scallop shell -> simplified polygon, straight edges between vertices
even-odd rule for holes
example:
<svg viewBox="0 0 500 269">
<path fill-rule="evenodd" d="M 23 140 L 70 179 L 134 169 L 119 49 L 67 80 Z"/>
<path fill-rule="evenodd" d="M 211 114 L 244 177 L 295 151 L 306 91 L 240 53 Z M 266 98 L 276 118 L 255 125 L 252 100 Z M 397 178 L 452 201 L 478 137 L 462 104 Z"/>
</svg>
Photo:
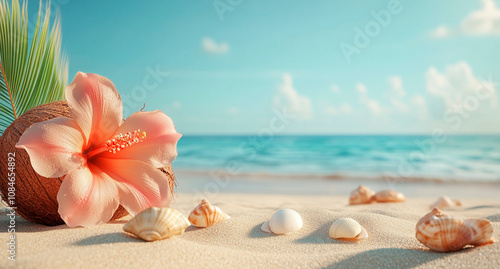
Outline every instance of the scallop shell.
<svg viewBox="0 0 500 269">
<path fill-rule="evenodd" d="M 125 232 L 133 234 L 146 241 L 152 241 L 164 239 L 171 237 L 171 236 L 183 234 L 185 230 L 190 224 L 188 220 L 178 211 L 170 208 L 163 208 L 151 207 L 139 213 L 122 227 Z"/>
<path fill-rule="evenodd" d="M 365 229 L 355 220 L 351 218 L 340 218 L 335 221 L 331 226 L 329 232 L 329 236 L 334 239 L 365 239 L 369 237 Z"/>
<path fill-rule="evenodd" d="M 261 226 L 261 230 L 268 233 L 272 232 L 275 234 L 290 234 L 295 232 L 301 229 L 303 225 L 302 217 L 295 211 L 291 209 L 281 209 L 274 213 L 270 220 L 266 222 Z"/>
<path fill-rule="evenodd" d="M 372 201 L 384 203 L 385 202 L 404 202 L 405 200 L 405 198 L 403 194 L 399 192 L 391 190 L 383 190 L 385 191 L 380 191 L 375 194 L 372 198 Z"/>
<path fill-rule="evenodd" d="M 491 243 L 493 242 L 492 238 L 493 230 L 491 223 L 487 220 L 483 219 L 475 219 L 463 220 L 455 218 L 441 212 L 438 208 L 434 208 L 432 211 L 419 220 L 416 227 L 416 237 L 420 242 L 434 251 L 441 252 L 450 252 L 459 250 L 468 245 L 481 245 Z"/>
<path fill-rule="evenodd" d="M 441 196 L 439 199 L 430 206 L 431 209 L 436 208 L 444 209 L 445 208 L 456 206 L 461 206 L 461 202 L 457 201 L 452 201 L 449 197 L 445 196 Z"/>
<path fill-rule="evenodd" d="M 202 199 L 201 203 L 193 209 L 188 218 L 191 223 L 195 226 L 200 227 L 208 227 L 231 218 L 219 208 L 210 204 L 206 199 Z"/>
<path fill-rule="evenodd" d="M 364 186 L 360 185 L 357 189 L 351 192 L 349 202 L 350 205 L 372 203 L 371 199 L 375 193 L 375 192 L 368 188 Z"/>
</svg>

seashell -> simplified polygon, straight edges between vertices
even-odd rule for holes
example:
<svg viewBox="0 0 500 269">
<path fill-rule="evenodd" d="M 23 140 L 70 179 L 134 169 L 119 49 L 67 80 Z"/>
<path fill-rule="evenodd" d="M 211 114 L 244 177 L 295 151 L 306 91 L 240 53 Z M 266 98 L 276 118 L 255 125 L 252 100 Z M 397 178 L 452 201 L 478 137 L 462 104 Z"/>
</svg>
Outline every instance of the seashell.
<svg viewBox="0 0 500 269">
<path fill-rule="evenodd" d="M 269 221 L 267 221 L 263 223 L 261 227 L 261 230 L 267 233 L 272 233 L 272 232 L 269 226 Z"/>
<path fill-rule="evenodd" d="M 329 232 L 329 236 L 334 239 L 364 239 L 368 238 L 368 234 L 364 228 L 355 220 L 351 218 L 340 218 L 335 221 L 331 226 Z"/>
<path fill-rule="evenodd" d="M 483 219 L 474 219 L 464 220 L 454 218 L 444 213 L 435 207 L 432 211 L 419 220 L 416 226 L 416 237 L 420 242 L 434 251 L 441 252 L 450 252 L 459 250 L 468 245 L 481 245 L 491 243 L 493 242 L 492 238 L 493 230 L 491 223 L 487 220 Z"/>
<path fill-rule="evenodd" d="M 436 208 L 442 209 L 455 206 L 460 206 L 462 205 L 460 201 L 452 201 L 449 197 L 445 196 L 441 196 L 439 199 L 430 206 L 431 209 Z"/>
<path fill-rule="evenodd" d="M 383 190 L 385 191 L 380 191 L 375 194 L 372 198 L 372 201 L 384 203 L 387 202 L 404 202 L 405 200 L 405 198 L 403 194 L 399 192 L 391 190 Z"/>
<path fill-rule="evenodd" d="M 351 192 L 349 202 L 350 205 L 372 203 L 371 199 L 375 193 L 375 192 L 368 188 L 364 186 L 360 185 L 357 189 Z"/>
<path fill-rule="evenodd" d="M 266 222 L 261 226 L 261 230 L 268 233 L 272 232 L 275 234 L 290 234 L 297 231 L 301 229 L 303 225 L 302 217 L 295 211 L 291 209 L 281 209 L 274 213 L 270 220 Z"/>
<path fill-rule="evenodd" d="M 219 208 L 210 204 L 206 199 L 202 199 L 201 203 L 196 207 L 192 210 L 188 218 L 191 223 L 195 226 L 200 227 L 208 227 L 231 218 Z"/>
<path fill-rule="evenodd" d="M 464 222 L 471 230 L 471 239 L 469 243 L 471 245 L 478 246 L 486 244 L 493 243 L 494 242 L 493 237 L 493 227 L 490 221 L 485 219 L 465 219 Z"/>
<path fill-rule="evenodd" d="M 139 213 L 122 227 L 125 232 L 133 234 L 146 241 L 152 241 L 164 239 L 171 237 L 171 236 L 183 234 L 185 230 L 190 224 L 188 220 L 178 211 L 170 208 L 163 208 L 151 207 Z"/>
</svg>

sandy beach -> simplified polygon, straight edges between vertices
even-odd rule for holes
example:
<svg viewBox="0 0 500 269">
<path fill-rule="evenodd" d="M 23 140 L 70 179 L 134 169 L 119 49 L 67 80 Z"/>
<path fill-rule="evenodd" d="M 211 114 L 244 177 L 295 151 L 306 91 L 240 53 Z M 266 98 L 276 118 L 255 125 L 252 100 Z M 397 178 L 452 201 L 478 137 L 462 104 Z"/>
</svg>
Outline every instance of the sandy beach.
<svg viewBox="0 0 500 269">
<path fill-rule="evenodd" d="M 18 219 L 16 223 L 17 254 L 15 262 L 8 260 L 5 251 L 0 262 L 0 268 L 327 268 L 331 267 L 340 268 L 450 268 L 500 268 L 500 245 L 496 243 L 451 253 L 438 253 L 430 251 L 415 239 L 415 224 L 429 209 L 429 204 L 433 202 L 434 198 L 408 195 L 405 203 L 376 204 L 348 206 L 348 193 L 341 195 L 309 195 L 234 193 L 222 192 L 211 196 L 211 202 L 233 217 L 227 221 L 208 228 L 189 227 L 183 235 L 156 242 L 145 242 L 124 233 L 122 227 L 129 217 L 106 224 L 87 228 L 69 228 L 65 225 L 49 227 Z M 476 198 L 462 198 L 463 207 L 444 210 L 450 215 L 463 218 L 486 218 L 492 222 L 496 239 L 500 238 L 500 198 L 480 197 L 480 192 L 476 192 Z M 278 236 L 261 232 L 260 227 L 275 211 L 282 208 L 291 208 L 300 213 L 304 222 L 303 228 L 294 234 Z M 349 217 L 357 220 L 369 232 L 369 238 L 361 241 L 336 240 L 328 238 L 328 229 L 334 220 L 342 217 Z M 185 191 L 177 193 L 173 207 L 187 216 L 193 207 L 197 205 L 200 194 Z M 421 184 L 420 189 L 446 190 L 447 185 Z M 2 213 L 0 227 L 8 227 L 8 217 Z M 7 242 L 6 233 L 2 230 L 2 241 Z M 353 182 L 334 183 L 338 185 L 353 185 Z"/>
</svg>

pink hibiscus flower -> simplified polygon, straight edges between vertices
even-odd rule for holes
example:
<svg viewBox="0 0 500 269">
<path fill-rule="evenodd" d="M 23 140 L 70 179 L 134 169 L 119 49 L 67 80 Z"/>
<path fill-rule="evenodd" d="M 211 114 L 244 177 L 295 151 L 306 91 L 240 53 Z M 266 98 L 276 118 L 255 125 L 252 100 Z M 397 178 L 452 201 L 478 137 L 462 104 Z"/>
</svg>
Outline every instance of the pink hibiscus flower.
<svg viewBox="0 0 500 269">
<path fill-rule="evenodd" d="M 121 97 L 112 82 L 108 79 L 98 75 L 79 72 L 73 81 L 66 89 L 66 99 L 69 105 L 71 118 L 61 117 L 34 124 L 24 132 L 16 146 L 25 149 L 28 153 L 34 170 L 43 177 L 52 178 L 65 176 L 58 192 L 59 214 L 68 226 L 89 226 L 109 221 L 120 204 L 133 216 L 148 207 L 169 207 L 172 198 L 167 176 L 157 169 L 169 165 L 177 155 L 176 143 L 182 135 L 177 133 L 171 119 L 161 111 L 143 112 L 136 112 L 123 122 Z"/>
</svg>

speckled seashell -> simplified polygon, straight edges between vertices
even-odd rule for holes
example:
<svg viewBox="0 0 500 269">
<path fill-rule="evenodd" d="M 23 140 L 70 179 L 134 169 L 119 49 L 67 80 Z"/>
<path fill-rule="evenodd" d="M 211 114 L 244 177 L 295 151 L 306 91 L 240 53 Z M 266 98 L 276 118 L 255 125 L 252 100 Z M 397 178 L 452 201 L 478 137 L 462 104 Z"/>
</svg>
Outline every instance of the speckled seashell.
<svg viewBox="0 0 500 269">
<path fill-rule="evenodd" d="M 301 229 L 303 225 L 302 217 L 295 211 L 291 209 L 281 209 L 274 213 L 270 220 L 266 222 L 261 226 L 261 230 L 265 232 L 277 234 L 290 234 L 295 232 Z"/>
<path fill-rule="evenodd" d="M 468 245 L 481 245 L 491 243 L 493 242 L 492 238 L 493 230 L 491 223 L 487 220 L 483 219 L 475 219 L 463 220 L 452 217 L 441 212 L 438 208 L 434 208 L 432 211 L 419 220 L 416 227 L 416 237 L 420 242 L 434 251 L 441 252 L 450 252 L 459 250 Z"/>
<path fill-rule="evenodd" d="M 372 201 L 381 203 L 390 202 L 404 202 L 405 198 L 403 194 L 399 192 L 391 190 L 383 190 L 385 191 L 380 191 L 375 194 L 372 198 Z"/>
<path fill-rule="evenodd" d="M 152 241 L 164 239 L 171 237 L 171 236 L 183 234 L 185 230 L 190 224 L 188 220 L 178 211 L 170 208 L 163 208 L 151 207 L 139 213 L 127 223 L 123 226 L 123 230 L 128 233 L 130 233 L 146 241 Z"/>
<path fill-rule="evenodd" d="M 371 199 L 375 193 L 375 192 L 368 188 L 364 186 L 360 185 L 357 189 L 351 192 L 349 202 L 350 205 L 363 204 L 371 203 L 372 201 Z"/>
<path fill-rule="evenodd" d="M 203 199 L 199 205 L 193 209 L 188 218 L 191 223 L 195 226 L 200 227 L 208 227 L 231 218 L 219 208 L 210 204 L 207 200 Z"/>
<path fill-rule="evenodd" d="M 450 207 L 457 206 L 461 206 L 461 202 L 459 201 L 452 201 L 449 197 L 445 196 L 441 196 L 437 201 L 430 205 L 431 210 L 432 209 L 435 208 L 444 209 Z"/>
<path fill-rule="evenodd" d="M 364 239 L 368 238 L 368 234 L 364 228 L 355 220 L 351 218 L 342 218 L 336 220 L 331 226 L 329 232 L 329 236 L 334 239 Z"/>
</svg>

